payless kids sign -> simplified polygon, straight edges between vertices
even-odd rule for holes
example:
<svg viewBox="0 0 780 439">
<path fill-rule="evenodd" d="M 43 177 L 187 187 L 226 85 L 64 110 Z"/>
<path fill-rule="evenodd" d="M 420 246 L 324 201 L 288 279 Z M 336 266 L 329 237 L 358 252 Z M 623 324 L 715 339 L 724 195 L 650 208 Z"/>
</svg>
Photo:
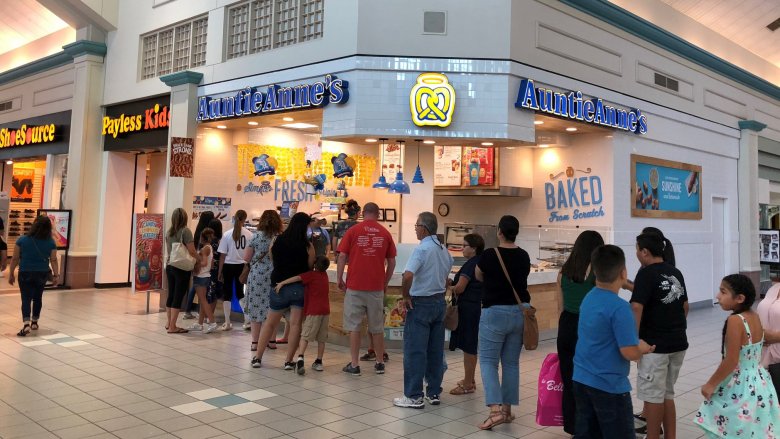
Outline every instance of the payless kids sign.
<svg viewBox="0 0 780 439">
<path fill-rule="evenodd" d="M 213 98 L 206 96 L 199 98 L 197 120 L 202 121 L 212 120 L 299 109 L 322 107 L 330 103 L 337 104 L 346 103 L 349 97 L 347 80 L 338 79 L 335 75 L 326 75 L 323 81 L 289 87 L 282 87 L 278 85 L 269 85 L 264 89 L 257 87 L 246 87 L 232 96 Z"/>
<path fill-rule="evenodd" d="M 102 124 L 102 134 L 105 136 L 112 136 L 113 138 L 135 132 L 153 130 L 161 128 L 166 128 L 169 126 L 170 118 L 169 106 L 156 104 L 154 106 L 144 110 L 142 114 L 134 114 L 128 115 L 122 114 L 118 117 L 104 116 Z"/>
<path fill-rule="evenodd" d="M 638 109 L 627 110 L 610 106 L 604 103 L 601 98 L 584 99 L 581 91 L 572 91 L 568 93 L 561 93 L 540 87 L 535 87 L 534 81 L 530 79 L 522 79 L 515 107 L 530 109 L 557 116 L 636 133 L 637 134 L 646 134 L 648 130 L 647 117 Z"/>
</svg>

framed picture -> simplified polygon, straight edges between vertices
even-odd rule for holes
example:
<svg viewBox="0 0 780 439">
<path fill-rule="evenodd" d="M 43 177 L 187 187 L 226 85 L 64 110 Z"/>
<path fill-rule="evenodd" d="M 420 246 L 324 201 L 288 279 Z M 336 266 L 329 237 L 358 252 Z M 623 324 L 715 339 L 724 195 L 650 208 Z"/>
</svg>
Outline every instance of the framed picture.
<svg viewBox="0 0 780 439">
<path fill-rule="evenodd" d="M 381 209 L 381 207 L 378 211 L 378 221 L 383 222 L 385 221 L 385 209 Z"/>
<path fill-rule="evenodd" d="M 397 221 L 396 214 L 396 209 L 384 209 L 383 216 L 384 214 L 384 221 L 389 222 L 395 222 Z"/>
<path fill-rule="evenodd" d="M 761 229 L 759 232 L 759 255 L 760 263 L 771 264 L 780 264 L 780 230 Z"/>
<path fill-rule="evenodd" d="M 630 182 L 631 205 L 631 217 L 689 219 L 700 220 L 702 216 L 702 170 L 701 166 L 637 155 L 631 155 L 631 178 Z"/>
</svg>

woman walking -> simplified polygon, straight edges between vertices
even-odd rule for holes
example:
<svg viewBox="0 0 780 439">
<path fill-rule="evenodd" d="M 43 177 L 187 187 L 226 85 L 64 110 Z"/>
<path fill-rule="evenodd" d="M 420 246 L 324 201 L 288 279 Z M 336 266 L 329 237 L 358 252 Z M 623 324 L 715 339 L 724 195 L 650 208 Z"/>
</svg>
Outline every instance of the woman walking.
<svg viewBox="0 0 780 439">
<path fill-rule="evenodd" d="M 250 322 L 252 342 L 250 348 L 252 352 L 256 352 L 262 324 L 266 321 L 270 304 L 271 284 L 271 274 L 273 267 L 270 254 L 271 246 L 276 236 L 280 234 L 282 229 L 282 221 L 276 210 L 265 210 L 261 216 L 257 231 L 254 235 L 245 254 L 245 259 L 250 266 L 247 284 L 246 313 Z"/>
<path fill-rule="evenodd" d="M 557 281 L 563 300 L 563 310 L 560 315 L 558 328 L 557 349 L 563 385 L 562 409 L 564 424 L 564 431 L 569 434 L 575 434 L 576 408 L 572 382 L 574 366 L 573 362 L 578 336 L 578 329 L 580 305 L 589 291 L 595 287 L 595 275 L 590 268 L 592 251 L 605 243 L 598 232 L 588 230 L 581 233 L 576 239 L 571 253 L 562 268 Z"/>
<path fill-rule="evenodd" d="M 174 242 L 183 245 L 190 256 L 194 259 L 196 255 L 193 234 L 187 226 L 187 212 L 182 208 L 176 208 L 173 212 L 171 218 L 171 225 L 166 235 L 166 244 L 167 256 L 166 271 L 168 286 L 168 294 L 166 302 L 167 324 L 165 328 L 170 333 L 187 333 L 187 329 L 177 327 L 177 321 L 183 301 L 188 289 L 192 270 L 192 266 L 187 269 L 177 267 L 171 264 L 171 254 Z"/>
<path fill-rule="evenodd" d="M 49 273 L 49 267 L 51 266 L 52 279 L 56 285 L 59 275 L 56 245 L 52 237 L 52 225 L 48 216 L 41 215 L 35 219 L 27 235 L 23 236 L 17 240 L 9 271 L 9 284 L 13 285 L 16 279 L 14 272 L 19 265 L 19 285 L 22 302 L 21 307 L 23 322 L 23 327 L 17 335 L 22 337 L 40 328 L 38 323 L 42 307 L 42 295 Z"/>
<path fill-rule="evenodd" d="M 300 211 L 294 215 L 285 231 L 277 238 L 271 249 L 273 268 L 271 279 L 272 285 L 311 270 L 315 259 L 315 251 L 313 246 L 307 238 L 306 233 L 310 220 L 310 216 Z M 286 310 L 290 309 L 290 335 L 288 341 L 288 348 L 284 368 L 292 371 L 296 366 L 300 368 L 304 367 L 301 359 L 297 365 L 292 361 L 299 344 L 301 332 L 302 310 L 304 303 L 304 288 L 301 282 L 286 284 L 278 293 L 270 294 L 270 311 L 267 322 L 262 327 L 257 348 L 257 355 L 251 360 L 251 366 L 256 368 L 261 366 L 262 356 L 276 326 Z"/>
<path fill-rule="evenodd" d="M 243 284 L 238 280 L 245 264 L 244 255 L 248 244 L 252 237 L 252 233 L 244 227 L 248 214 L 243 210 L 238 210 L 234 217 L 233 228 L 227 231 L 220 242 L 218 249 L 220 255 L 218 273 L 218 277 L 223 283 L 222 296 L 225 321 L 221 329 L 225 331 L 233 329 L 230 317 L 233 296 L 240 300 L 244 297 Z"/>
<path fill-rule="evenodd" d="M 514 216 L 506 215 L 500 219 L 497 232 L 499 247 L 483 253 L 475 271 L 476 278 L 483 282 L 482 311 L 480 319 L 478 343 L 480 367 L 487 405 L 490 409 L 489 417 L 478 427 L 487 431 L 497 425 L 512 421 L 511 406 L 519 404 L 519 359 L 523 342 L 524 319 L 521 307 L 530 306 L 530 295 L 527 290 L 527 279 L 530 272 L 530 258 L 527 252 L 513 243 L 519 232 L 519 221 Z M 500 362 L 503 378 L 499 381 L 498 368 Z"/>
</svg>

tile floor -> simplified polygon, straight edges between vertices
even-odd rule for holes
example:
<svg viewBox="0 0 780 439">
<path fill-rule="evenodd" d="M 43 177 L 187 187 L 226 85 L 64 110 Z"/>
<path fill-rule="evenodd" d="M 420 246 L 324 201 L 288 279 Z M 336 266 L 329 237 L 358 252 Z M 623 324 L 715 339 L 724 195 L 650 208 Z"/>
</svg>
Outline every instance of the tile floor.
<svg viewBox="0 0 780 439">
<path fill-rule="evenodd" d="M 555 349 L 554 340 L 544 341 L 536 351 L 521 354 L 521 406 L 514 408 L 517 420 L 485 433 L 476 427 L 486 415 L 481 389 L 472 395 L 452 396 L 446 393 L 462 376 L 461 354 L 447 351 L 449 365 L 441 405 L 420 410 L 393 408 L 392 397 L 402 394 L 402 353 L 391 351 L 386 375 L 364 374 L 360 377 L 347 376 L 340 369 L 349 360 L 345 348 L 330 345 L 326 352 L 324 373 L 308 370 L 303 378 L 281 368 L 285 348 L 267 352 L 262 369 L 250 369 L 249 334 L 240 329 L 209 334 L 166 335 L 163 330 L 164 314 L 139 315 L 145 304 L 145 297 L 121 290 L 46 292 L 39 337 L 15 338 L 20 326 L 18 294 L 4 290 L 0 298 L 0 438 L 271 438 L 326 439 L 340 437 L 357 439 L 414 438 L 568 438 L 559 427 L 541 428 L 535 424 L 537 374 L 544 356 Z M 691 312 L 689 335 L 691 345 L 677 385 L 678 438 L 695 438 L 703 436 L 689 420 L 701 401 L 698 388 L 719 363 L 720 329 L 726 313 L 711 309 Z M 72 344 L 56 343 L 66 335 Z"/>
</svg>

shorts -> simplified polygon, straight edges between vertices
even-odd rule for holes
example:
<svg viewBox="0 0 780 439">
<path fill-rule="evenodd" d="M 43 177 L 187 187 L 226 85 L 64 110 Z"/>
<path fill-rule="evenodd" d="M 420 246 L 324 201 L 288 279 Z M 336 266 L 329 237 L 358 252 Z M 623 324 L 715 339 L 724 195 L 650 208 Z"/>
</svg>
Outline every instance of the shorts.
<svg viewBox="0 0 780 439">
<path fill-rule="evenodd" d="M 685 356 L 686 350 L 673 353 L 652 353 L 646 354 L 639 360 L 637 368 L 637 399 L 647 402 L 659 404 L 664 402 L 664 400 L 674 400 L 674 385 L 676 382 Z"/>
<path fill-rule="evenodd" d="M 302 326 L 301 338 L 309 342 L 313 342 L 315 341 L 323 343 L 327 341 L 328 337 L 329 319 L 329 315 L 313 315 L 309 316 L 306 316 Z"/>
<path fill-rule="evenodd" d="M 377 334 L 384 333 L 384 291 L 360 291 L 347 289 L 344 300 L 343 321 L 343 329 L 350 332 L 359 331 L 364 317 L 367 316 L 368 324 L 368 332 L 371 334 Z"/>
<path fill-rule="evenodd" d="M 211 285 L 211 280 L 210 276 L 206 277 L 193 277 L 193 285 L 196 287 L 202 287 L 207 288 Z"/>
<path fill-rule="evenodd" d="M 304 287 L 302 283 L 298 282 L 283 286 L 277 294 L 274 290 L 270 294 L 270 310 L 278 312 L 282 312 L 292 307 L 303 308 L 304 304 Z"/>
</svg>

